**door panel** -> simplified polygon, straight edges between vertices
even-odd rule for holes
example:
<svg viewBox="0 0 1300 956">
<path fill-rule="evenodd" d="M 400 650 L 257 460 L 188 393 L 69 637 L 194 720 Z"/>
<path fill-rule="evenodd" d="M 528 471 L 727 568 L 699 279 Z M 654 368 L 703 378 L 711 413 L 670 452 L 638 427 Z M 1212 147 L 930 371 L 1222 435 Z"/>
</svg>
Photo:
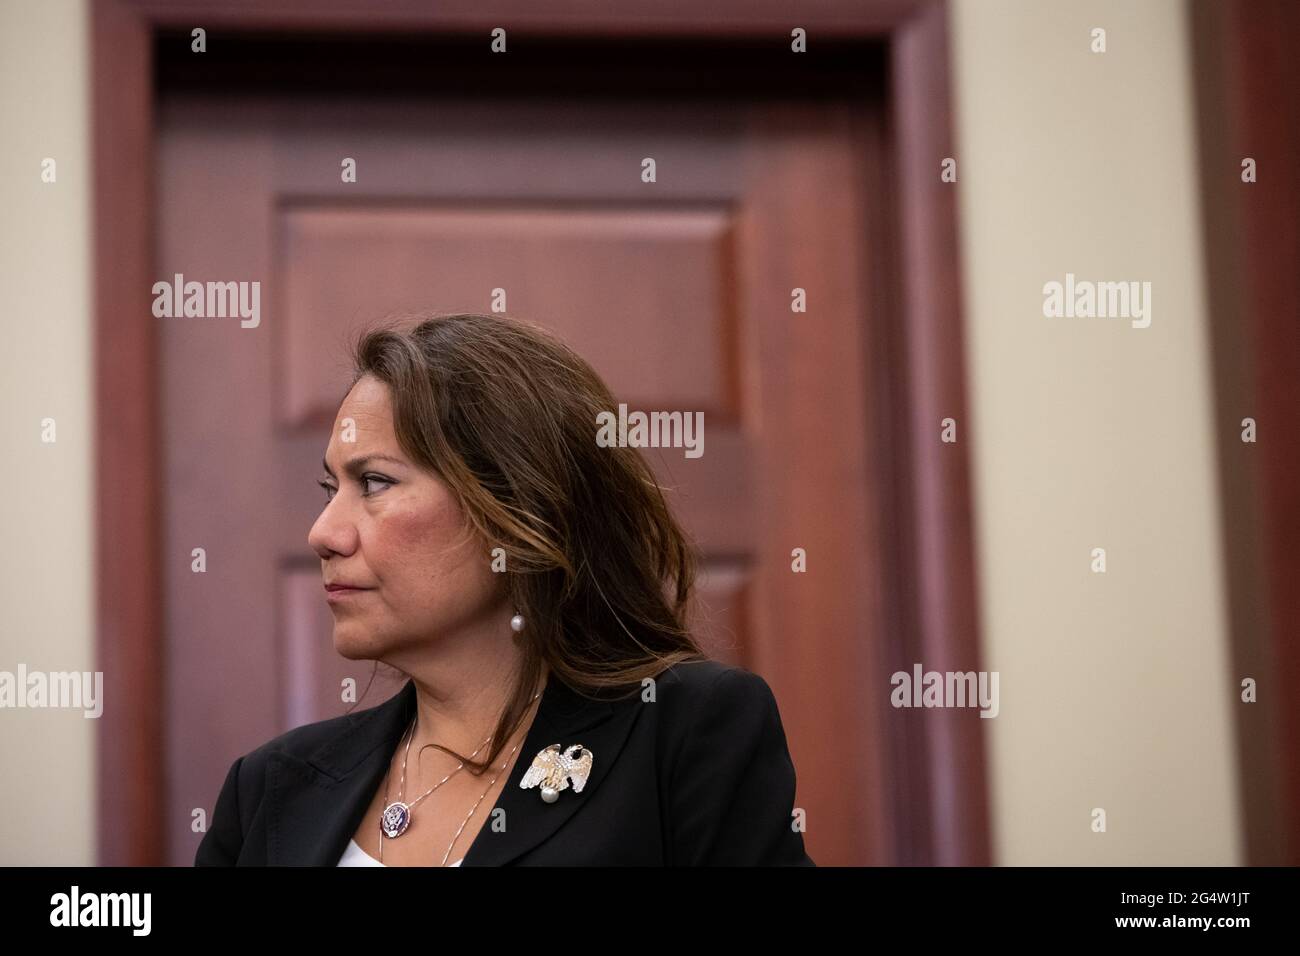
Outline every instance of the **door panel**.
<svg viewBox="0 0 1300 956">
<path fill-rule="evenodd" d="M 818 863 L 870 862 L 878 851 L 884 788 L 877 720 L 888 685 L 874 668 L 881 560 L 868 412 L 867 220 L 872 214 L 863 169 L 880 162 L 881 111 L 862 99 L 809 101 L 516 99 L 484 103 L 262 97 L 237 101 L 220 93 L 168 95 L 160 103 L 158 277 L 261 282 L 261 325 L 243 329 L 238 319 L 160 318 L 160 364 L 165 472 L 165 567 L 170 833 L 188 833 L 191 808 L 207 806 L 233 759 L 289 727 L 345 712 L 337 688 L 346 675 L 365 687 L 372 665 L 338 658 L 307 532 L 324 499 L 315 484 L 335 409 L 347 385 L 346 343 L 358 330 L 403 310 L 491 311 L 493 289 L 505 289 L 508 313 L 544 323 L 584 354 L 629 409 L 704 411 L 704 456 L 688 460 L 678 448 L 644 452 L 703 556 L 700 600 L 691 618 L 710 653 L 762 673 L 777 694 L 810 823 L 807 846 Z M 171 844 L 170 862 L 190 863 L 200 835 Z M 340 182 L 342 158 L 357 159 L 358 182 Z M 656 160 L 658 182 L 641 182 L 642 158 Z M 376 684 L 361 706 L 376 704 L 396 688 Z M 807 553 L 807 574 L 790 570 L 795 548 Z M 207 571 L 191 570 L 193 548 L 205 548 Z M 796 287 L 807 292 L 808 311 L 790 310 Z"/>
</svg>

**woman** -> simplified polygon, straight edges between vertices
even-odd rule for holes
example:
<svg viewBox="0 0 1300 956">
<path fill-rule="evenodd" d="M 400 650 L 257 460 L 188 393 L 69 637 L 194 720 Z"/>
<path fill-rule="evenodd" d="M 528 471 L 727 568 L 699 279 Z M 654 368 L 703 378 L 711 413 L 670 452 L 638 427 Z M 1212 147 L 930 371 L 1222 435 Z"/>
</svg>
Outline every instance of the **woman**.
<svg viewBox="0 0 1300 956">
<path fill-rule="evenodd" d="M 378 707 L 293 729 L 234 761 L 222 788 L 195 865 L 810 865 L 794 806 L 795 774 L 773 694 L 758 675 L 707 660 L 683 624 L 694 575 L 692 552 L 637 449 L 597 444 L 597 414 L 618 406 L 590 366 L 550 334 L 517 320 L 461 313 L 426 319 L 410 330 L 367 333 L 356 348 L 354 381 L 338 412 L 323 464 L 326 503 L 308 538 L 320 561 L 337 651 L 346 658 L 381 661 L 408 677 L 400 692 Z"/>
</svg>

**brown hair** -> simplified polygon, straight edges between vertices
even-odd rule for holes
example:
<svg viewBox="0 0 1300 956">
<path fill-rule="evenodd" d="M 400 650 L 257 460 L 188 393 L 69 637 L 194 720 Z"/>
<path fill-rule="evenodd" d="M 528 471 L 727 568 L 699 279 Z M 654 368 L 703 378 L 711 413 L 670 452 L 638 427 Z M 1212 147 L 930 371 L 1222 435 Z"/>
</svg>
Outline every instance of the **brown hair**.
<svg viewBox="0 0 1300 956">
<path fill-rule="evenodd" d="M 686 627 L 686 609 L 694 586 L 695 556 L 648 465 L 634 447 L 602 447 L 596 443 L 598 412 L 618 412 L 614 397 L 590 365 L 553 334 L 531 323 L 501 316 L 465 313 L 415 317 L 413 327 L 394 326 L 364 333 L 354 348 L 355 381 L 369 374 L 389 386 L 396 435 L 405 454 L 445 482 L 488 547 L 505 551 L 508 594 L 525 621 L 520 676 L 494 733 L 491 751 L 481 763 L 436 744 L 476 774 L 490 767 L 527 712 L 544 661 L 552 675 L 580 692 L 635 685 L 678 662 L 706 657 Z"/>
</svg>

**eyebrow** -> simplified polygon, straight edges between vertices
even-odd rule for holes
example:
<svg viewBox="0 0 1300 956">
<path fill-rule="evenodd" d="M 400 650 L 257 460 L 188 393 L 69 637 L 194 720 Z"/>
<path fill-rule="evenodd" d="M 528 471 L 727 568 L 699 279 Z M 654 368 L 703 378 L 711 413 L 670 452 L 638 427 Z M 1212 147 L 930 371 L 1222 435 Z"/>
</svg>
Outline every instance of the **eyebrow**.
<svg viewBox="0 0 1300 956">
<path fill-rule="evenodd" d="M 406 465 L 404 461 L 395 457 L 383 454 L 376 453 L 354 458 L 345 463 L 344 471 L 352 477 L 358 477 L 370 461 L 386 461 L 401 465 Z M 322 458 L 322 465 L 326 473 L 331 477 L 336 477 L 326 460 Z"/>
</svg>

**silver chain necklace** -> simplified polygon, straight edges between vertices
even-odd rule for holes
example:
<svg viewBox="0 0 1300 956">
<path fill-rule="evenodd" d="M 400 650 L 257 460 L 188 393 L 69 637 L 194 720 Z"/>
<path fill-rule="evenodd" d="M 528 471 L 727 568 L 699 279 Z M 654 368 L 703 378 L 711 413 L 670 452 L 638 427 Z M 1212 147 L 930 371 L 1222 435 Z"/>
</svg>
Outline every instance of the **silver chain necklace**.
<svg viewBox="0 0 1300 956">
<path fill-rule="evenodd" d="M 415 718 L 407 734 L 407 743 L 404 753 L 398 800 L 388 804 L 389 774 L 385 775 L 385 808 L 380 820 L 380 860 L 382 864 L 384 836 L 394 840 L 407 831 L 413 819 L 413 807 L 462 769 L 464 762 L 410 804 L 403 803 L 405 777 L 410 745 L 413 739 L 416 722 Z M 447 849 L 440 865 L 446 866 L 446 861 L 469 820 L 485 796 L 492 788 L 501 773 L 499 769 L 462 822 Z M 490 736 L 470 755 L 470 759 L 474 758 L 492 738 Z M 520 745 L 516 743 L 501 768 L 506 767 Z M 541 696 L 540 690 L 531 698 L 530 705 Z"/>
</svg>

